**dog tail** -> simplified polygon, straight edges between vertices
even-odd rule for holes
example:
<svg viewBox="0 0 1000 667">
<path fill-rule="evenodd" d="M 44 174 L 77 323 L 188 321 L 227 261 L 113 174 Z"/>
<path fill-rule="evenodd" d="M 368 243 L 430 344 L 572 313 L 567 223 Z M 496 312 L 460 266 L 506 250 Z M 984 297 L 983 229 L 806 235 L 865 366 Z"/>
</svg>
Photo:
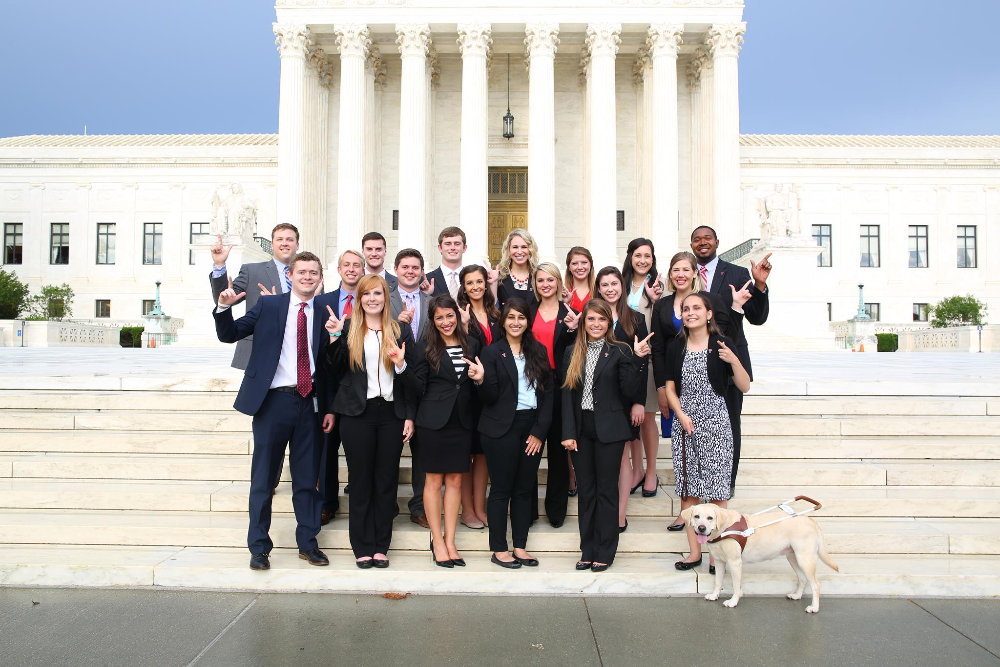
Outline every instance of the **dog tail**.
<svg viewBox="0 0 1000 667">
<path fill-rule="evenodd" d="M 839 572 L 839 566 L 829 555 L 826 550 L 825 539 L 821 531 L 819 535 L 818 554 L 819 558 L 828 566 L 835 571 Z"/>
</svg>

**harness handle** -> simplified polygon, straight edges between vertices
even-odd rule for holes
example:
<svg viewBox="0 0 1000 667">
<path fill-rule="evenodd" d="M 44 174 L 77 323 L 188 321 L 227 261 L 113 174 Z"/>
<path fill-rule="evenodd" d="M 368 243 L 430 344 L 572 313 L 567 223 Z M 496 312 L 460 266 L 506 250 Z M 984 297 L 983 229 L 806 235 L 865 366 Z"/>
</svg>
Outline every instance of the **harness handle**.
<svg viewBox="0 0 1000 667">
<path fill-rule="evenodd" d="M 814 511 L 821 509 L 822 506 L 821 503 L 807 496 L 799 495 L 794 498 L 792 502 L 802 500 L 810 503 L 814 505 Z"/>
</svg>

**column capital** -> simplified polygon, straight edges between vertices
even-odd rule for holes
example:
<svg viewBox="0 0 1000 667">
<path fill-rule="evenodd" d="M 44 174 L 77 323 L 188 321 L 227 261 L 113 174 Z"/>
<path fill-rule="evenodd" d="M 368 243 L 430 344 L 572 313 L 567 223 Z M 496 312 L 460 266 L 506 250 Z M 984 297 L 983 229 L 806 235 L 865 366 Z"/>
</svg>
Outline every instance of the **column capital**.
<svg viewBox="0 0 1000 667">
<path fill-rule="evenodd" d="M 354 56 L 355 57 L 367 58 L 371 44 L 369 27 L 363 24 L 335 24 L 336 43 L 340 51 L 341 58 Z"/>
<path fill-rule="evenodd" d="M 323 88 L 328 89 L 331 87 L 333 78 L 333 66 L 329 58 L 324 58 L 324 60 L 320 63 L 318 71 L 320 84 Z"/>
<path fill-rule="evenodd" d="M 372 72 L 376 90 L 384 90 L 386 86 L 387 68 L 379 48 L 377 44 L 373 44 L 370 48 L 366 64 Z"/>
<path fill-rule="evenodd" d="M 744 41 L 743 36 L 746 30 L 746 22 L 738 23 L 713 24 L 708 32 L 705 43 L 709 48 L 712 57 L 730 56 L 737 57 Z"/>
<path fill-rule="evenodd" d="M 646 44 L 649 48 L 649 55 L 654 60 L 662 56 L 677 57 L 680 46 L 682 42 L 683 24 L 653 24 L 648 28 Z"/>
<path fill-rule="evenodd" d="M 633 65 L 633 84 L 634 88 L 639 89 L 644 85 L 645 73 L 646 68 L 651 62 L 648 46 L 644 44 L 639 46 L 636 59 Z"/>
<path fill-rule="evenodd" d="M 321 48 L 310 43 L 306 53 L 306 66 L 317 71 L 322 76 L 322 69 L 329 59 L 327 53 Z"/>
<path fill-rule="evenodd" d="M 543 56 L 554 57 L 560 42 L 559 35 L 559 23 L 532 23 L 526 25 L 525 33 L 526 37 L 524 41 L 526 48 L 526 54 L 529 59 L 535 56 Z"/>
<path fill-rule="evenodd" d="M 689 87 L 693 88 L 700 85 L 702 73 L 711 63 L 707 50 L 703 47 L 697 47 L 694 52 L 687 66 L 687 78 Z"/>
<path fill-rule="evenodd" d="M 305 59 L 308 49 L 312 42 L 308 28 L 304 25 L 273 23 L 272 28 L 276 38 L 275 43 L 278 49 L 280 57 L 296 57 Z"/>
<path fill-rule="evenodd" d="M 457 41 L 463 58 L 466 56 L 480 56 L 484 57 L 488 56 L 490 50 L 493 42 L 491 32 L 491 24 L 459 24 L 457 28 L 458 37 Z"/>
<path fill-rule="evenodd" d="M 427 57 L 431 41 L 430 38 L 430 29 L 428 24 L 397 24 L 395 27 L 397 35 L 397 44 L 402 57 L 413 56 Z"/>
<path fill-rule="evenodd" d="M 586 37 L 585 44 L 589 52 L 592 56 L 597 55 L 609 55 L 613 57 L 617 54 L 621 40 L 620 35 L 622 27 L 621 24 L 598 23 L 596 24 L 588 24 L 586 32 Z"/>
<path fill-rule="evenodd" d="M 428 46 L 427 61 L 426 59 L 429 84 L 435 89 L 439 87 L 440 83 L 441 68 L 435 43 L 429 41 Z"/>
</svg>

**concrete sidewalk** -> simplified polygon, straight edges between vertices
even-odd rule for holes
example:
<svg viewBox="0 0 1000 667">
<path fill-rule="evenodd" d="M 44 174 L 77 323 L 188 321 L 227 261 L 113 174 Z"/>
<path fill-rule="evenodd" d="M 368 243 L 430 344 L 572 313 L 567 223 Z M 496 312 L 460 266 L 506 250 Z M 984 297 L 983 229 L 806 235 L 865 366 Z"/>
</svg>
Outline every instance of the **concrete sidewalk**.
<svg viewBox="0 0 1000 667">
<path fill-rule="evenodd" d="M 805 601 L 794 602 L 779 598 L 745 598 L 735 610 L 697 598 L 544 598 L 424 596 L 395 600 L 374 596 L 307 594 L 238 594 L 139 590 L 18 589 L 0 589 L 0 665 L 283 665 L 432 665 L 641 665 L 881 665 L 1000 665 L 1000 600 L 932 600 L 825 598 L 819 616 L 804 613 Z"/>
</svg>

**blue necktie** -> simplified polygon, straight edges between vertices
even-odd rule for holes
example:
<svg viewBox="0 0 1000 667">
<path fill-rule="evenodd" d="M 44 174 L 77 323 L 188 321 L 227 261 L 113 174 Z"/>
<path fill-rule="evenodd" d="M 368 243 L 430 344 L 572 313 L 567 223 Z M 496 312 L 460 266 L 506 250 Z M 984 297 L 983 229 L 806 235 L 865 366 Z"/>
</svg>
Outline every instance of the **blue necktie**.
<svg viewBox="0 0 1000 667">
<path fill-rule="evenodd" d="M 285 273 L 285 280 L 286 292 L 290 292 L 292 287 L 289 269 L 286 266 Z"/>
</svg>

